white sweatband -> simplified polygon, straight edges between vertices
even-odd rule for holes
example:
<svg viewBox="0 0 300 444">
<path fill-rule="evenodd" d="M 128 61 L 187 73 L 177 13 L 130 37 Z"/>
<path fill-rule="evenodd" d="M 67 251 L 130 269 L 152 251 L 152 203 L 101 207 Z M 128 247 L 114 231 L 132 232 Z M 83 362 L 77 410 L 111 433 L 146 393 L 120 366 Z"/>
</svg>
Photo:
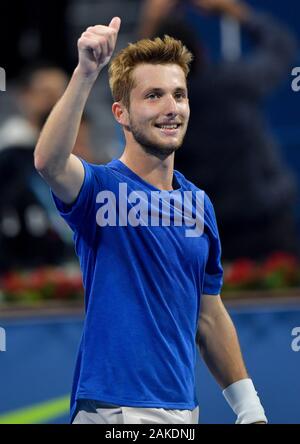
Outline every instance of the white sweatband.
<svg viewBox="0 0 300 444">
<path fill-rule="evenodd" d="M 248 379 L 243 379 L 236 382 L 227 387 L 223 392 L 224 397 L 237 416 L 236 424 L 251 424 L 257 422 L 268 422 L 263 408 L 252 381 L 249 377 Z"/>
</svg>

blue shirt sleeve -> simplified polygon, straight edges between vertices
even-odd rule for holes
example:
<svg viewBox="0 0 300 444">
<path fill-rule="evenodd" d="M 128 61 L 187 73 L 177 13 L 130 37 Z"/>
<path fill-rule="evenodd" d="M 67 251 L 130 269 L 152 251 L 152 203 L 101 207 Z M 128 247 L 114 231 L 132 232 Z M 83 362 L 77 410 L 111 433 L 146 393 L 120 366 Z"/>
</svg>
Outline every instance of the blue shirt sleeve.
<svg viewBox="0 0 300 444">
<path fill-rule="evenodd" d="M 205 216 L 206 220 L 205 224 L 206 232 L 208 236 L 209 240 L 209 252 L 205 270 L 204 280 L 203 287 L 203 294 L 214 295 L 220 294 L 223 283 L 223 270 L 221 262 L 221 245 L 217 225 L 215 213 L 213 206 L 208 196 L 205 193 Z"/>
<path fill-rule="evenodd" d="M 71 204 L 66 204 L 57 197 L 51 189 L 52 197 L 54 201 L 56 207 L 61 217 L 65 220 L 74 233 L 80 231 L 81 227 L 90 215 L 91 212 L 94 207 L 95 182 L 96 178 L 92 167 L 89 163 L 80 158 L 84 168 L 84 180 L 78 195 L 75 201 Z"/>
</svg>

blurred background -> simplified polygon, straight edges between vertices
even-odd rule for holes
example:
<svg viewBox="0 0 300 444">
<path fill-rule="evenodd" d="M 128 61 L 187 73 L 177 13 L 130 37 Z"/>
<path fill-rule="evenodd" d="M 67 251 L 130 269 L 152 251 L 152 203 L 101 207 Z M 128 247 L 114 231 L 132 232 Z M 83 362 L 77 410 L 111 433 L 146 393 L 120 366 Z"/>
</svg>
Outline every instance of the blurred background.
<svg viewBox="0 0 300 444">
<path fill-rule="evenodd" d="M 0 66 L 6 71 L 6 91 L 0 93 L 0 325 L 6 332 L 0 339 L 0 423 L 68 423 L 69 397 L 75 360 L 83 322 L 83 293 L 79 267 L 74 251 L 71 231 L 55 210 L 48 187 L 34 170 L 33 151 L 39 133 L 50 111 L 62 94 L 77 63 L 77 40 L 86 27 L 97 24 L 107 24 L 115 14 L 123 18 L 116 51 L 139 38 L 168 34 L 182 40 L 195 56 L 189 79 L 191 118 L 185 142 L 176 155 L 176 169 L 209 194 L 215 208 L 221 238 L 225 273 L 223 298 L 237 328 L 246 364 L 258 390 L 271 423 L 300 423 L 300 341 L 296 338 L 300 331 L 300 95 L 294 68 L 300 66 L 300 30 L 298 21 L 300 5 L 292 0 L 250 0 L 246 2 L 225 0 L 80 0 L 46 1 L 24 0 L 17 5 L 6 2 L 1 6 L 0 27 Z M 124 143 L 120 129 L 113 120 L 107 70 L 103 70 L 93 89 L 84 114 L 74 152 L 92 163 L 103 163 L 120 156 Z M 234 417 L 219 389 L 199 358 L 197 368 L 197 393 L 200 405 L 200 423 L 233 423 Z"/>
</svg>

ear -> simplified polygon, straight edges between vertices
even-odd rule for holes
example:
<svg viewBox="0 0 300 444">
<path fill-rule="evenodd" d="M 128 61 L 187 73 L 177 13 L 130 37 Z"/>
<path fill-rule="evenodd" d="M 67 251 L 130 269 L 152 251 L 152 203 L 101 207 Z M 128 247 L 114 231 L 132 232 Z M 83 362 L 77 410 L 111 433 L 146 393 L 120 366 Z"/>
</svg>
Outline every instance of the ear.
<svg viewBox="0 0 300 444">
<path fill-rule="evenodd" d="M 123 126 L 128 126 L 129 124 L 129 115 L 126 107 L 120 102 L 114 102 L 112 106 L 112 112 L 117 122 L 121 124 Z"/>
</svg>

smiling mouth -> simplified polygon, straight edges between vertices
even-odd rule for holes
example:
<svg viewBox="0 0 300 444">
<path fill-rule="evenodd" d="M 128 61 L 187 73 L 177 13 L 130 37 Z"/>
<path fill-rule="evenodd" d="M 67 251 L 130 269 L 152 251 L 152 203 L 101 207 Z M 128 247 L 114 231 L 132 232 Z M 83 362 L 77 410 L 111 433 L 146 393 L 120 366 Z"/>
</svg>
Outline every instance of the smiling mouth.
<svg viewBox="0 0 300 444">
<path fill-rule="evenodd" d="M 181 125 L 182 124 L 156 124 L 155 127 L 156 127 L 163 130 L 174 130 L 178 129 Z"/>
</svg>

